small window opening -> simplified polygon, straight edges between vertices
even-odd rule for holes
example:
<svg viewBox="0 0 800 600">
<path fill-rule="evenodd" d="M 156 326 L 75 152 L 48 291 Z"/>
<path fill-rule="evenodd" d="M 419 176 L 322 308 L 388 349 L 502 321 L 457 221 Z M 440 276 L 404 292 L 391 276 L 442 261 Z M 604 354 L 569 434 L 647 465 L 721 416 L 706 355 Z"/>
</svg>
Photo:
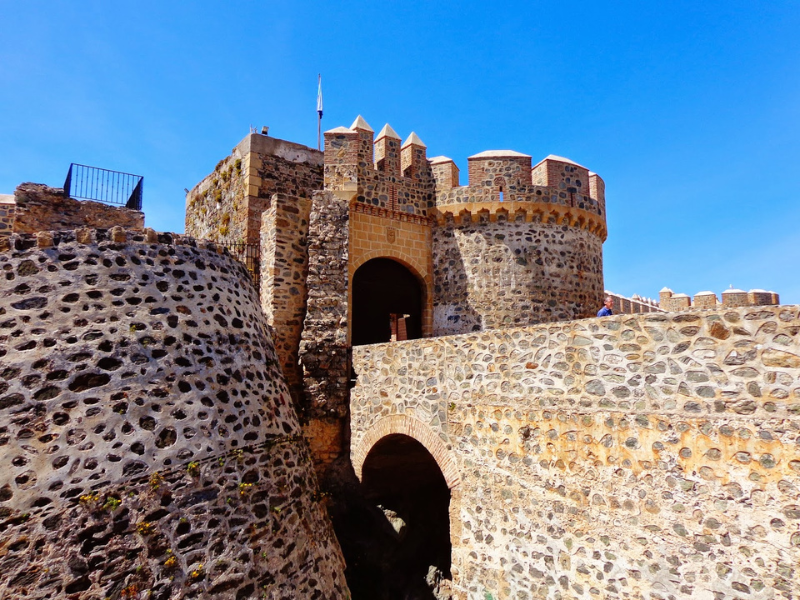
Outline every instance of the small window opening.
<svg viewBox="0 0 800 600">
<path fill-rule="evenodd" d="M 499 189 L 499 201 L 502 202 L 504 201 L 504 194 L 503 189 L 501 186 Z"/>
</svg>

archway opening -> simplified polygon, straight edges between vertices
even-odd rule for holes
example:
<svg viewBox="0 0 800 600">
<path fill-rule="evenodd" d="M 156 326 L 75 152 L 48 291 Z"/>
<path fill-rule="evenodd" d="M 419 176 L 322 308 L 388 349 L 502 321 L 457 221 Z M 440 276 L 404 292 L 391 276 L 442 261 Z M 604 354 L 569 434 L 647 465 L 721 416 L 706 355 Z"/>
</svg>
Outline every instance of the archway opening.
<svg viewBox="0 0 800 600">
<path fill-rule="evenodd" d="M 410 270 L 398 262 L 387 258 L 375 258 L 364 263 L 354 274 L 352 292 L 352 331 L 351 340 L 353 346 L 366 344 L 381 343 L 393 340 L 416 339 L 422 337 L 422 287 L 418 280 Z"/>
<path fill-rule="evenodd" d="M 383 538 L 391 540 L 379 567 L 384 586 L 386 600 L 427 599 L 438 598 L 443 590 L 449 587 L 451 560 L 449 513 L 450 491 L 436 460 L 421 443 L 404 434 L 393 434 L 383 438 L 375 444 L 366 458 L 362 470 L 362 491 L 365 499 L 382 513 L 381 525 Z"/>
</svg>

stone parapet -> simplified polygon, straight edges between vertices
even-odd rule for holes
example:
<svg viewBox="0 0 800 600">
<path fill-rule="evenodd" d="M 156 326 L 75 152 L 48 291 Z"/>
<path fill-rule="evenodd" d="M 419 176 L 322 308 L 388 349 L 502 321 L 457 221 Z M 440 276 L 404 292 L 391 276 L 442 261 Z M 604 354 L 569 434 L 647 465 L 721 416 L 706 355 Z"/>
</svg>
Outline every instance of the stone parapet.
<svg viewBox="0 0 800 600">
<path fill-rule="evenodd" d="M 52 188 L 43 184 L 23 183 L 18 186 L 14 195 L 14 205 L 0 203 L 0 209 L 7 214 L 0 216 L 0 223 L 11 224 L 14 233 L 33 233 L 52 230 L 73 229 L 81 227 L 96 228 L 104 228 L 119 227 L 140 229 L 144 227 L 144 212 L 88 200 L 78 200 L 64 196 L 64 191 L 60 188 Z"/>
<path fill-rule="evenodd" d="M 761 306 L 780 305 L 779 295 L 774 292 L 754 289 L 747 292 L 736 289 L 729 289 L 722 292 L 722 302 L 718 301 L 716 294 L 709 291 L 698 292 L 693 299 L 685 294 L 675 294 L 671 289 L 664 287 L 659 294 L 659 307 L 666 311 L 679 311 L 691 309 L 713 309 L 721 305 L 728 307 Z"/>
</svg>

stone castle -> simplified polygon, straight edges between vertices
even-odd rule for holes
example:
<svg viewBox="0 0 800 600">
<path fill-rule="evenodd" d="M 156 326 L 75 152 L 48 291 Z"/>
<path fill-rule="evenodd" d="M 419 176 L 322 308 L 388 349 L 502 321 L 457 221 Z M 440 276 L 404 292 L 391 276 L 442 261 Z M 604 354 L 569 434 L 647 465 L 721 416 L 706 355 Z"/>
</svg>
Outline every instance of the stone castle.
<svg viewBox="0 0 800 600">
<path fill-rule="evenodd" d="M 20 185 L 11 214 L 10 236 L 0 237 L 0 259 L 6 280 L 0 302 L 0 453 L 9 467 L 0 478 L 0 597 L 61 598 L 406 598 L 517 599 L 550 598 L 795 598 L 800 590 L 800 307 L 779 305 L 773 293 L 727 291 L 721 303 L 697 296 L 693 306 L 662 290 L 661 303 L 613 296 L 623 315 L 592 319 L 603 299 L 602 242 L 607 238 L 603 179 L 570 160 L 552 155 L 535 164 L 519 151 L 485 151 L 469 158 L 468 185 L 460 186 L 458 167 L 446 157 L 427 158 L 425 145 L 414 132 L 404 142 L 388 124 L 376 135 L 361 116 L 352 125 L 325 132 L 325 151 L 251 133 L 187 195 L 186 237 L 143 229 L 142 213 L 77 204 L 42 186 Z"/>
</svg>

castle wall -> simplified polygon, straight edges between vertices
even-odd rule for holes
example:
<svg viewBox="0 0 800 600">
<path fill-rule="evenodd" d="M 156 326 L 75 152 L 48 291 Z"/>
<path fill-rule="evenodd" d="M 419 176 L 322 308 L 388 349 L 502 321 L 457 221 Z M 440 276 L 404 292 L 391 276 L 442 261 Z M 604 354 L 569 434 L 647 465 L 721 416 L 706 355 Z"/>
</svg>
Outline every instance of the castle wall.
<svg viewBox="0 0 800 600">
<path fill-rule="evenodd" d="M 114 206 L 87 200 L 81 201 L 64 197 L 62 189 L 49 187 L 43 184 L 23 183 L 15 191 L 15 207 L 13 211 L 6 210 L 5 223 L 13 222 L 13 232 L 18 233 L 32 233 L 43 231 L 84 227 L 97 228 L 110 228 L 116 226 L 140 229 L 144 227 L 144 213 L 121 206 Z"/>
<path fill-rule="evenodd" d="M 723 308 L 699 313 L 630 315 L 353 348 L 353 365 L 358 377 L 351 400 L 352 458 L 357 475 L 379 432 L 410 434 L 431 450 L 451 487 L 451 524 L 453 583 L 458 598 L 690 598 L 713 599 L 790 597 L 798 591 L 800 544 L 800 307 Z"/>
<path fill-rule="evenodd" d="M 411 268 L 424 291 L 422 325 L 423 336 L 430 336 L 432 332 L 433 311 L 432 266 L 432 239 L 431 226 L 428 220 L 410 215 L 399 214 L 353 202 L 350 214 L 350 244 L 348 265 L 350 286 L 349 305 L 352 311 L 352 286 L 353 276 L 360 266 L 369 260 L 380 257 L 392 258 Z M 352 312 L 349 319 L 352 323 Z"/>
<path fill-rule="evenodd" d="M 469 218 L 448 219 L 433 229 L 434 301 L 434 335 L 448 335 L 479 330 L 494 329 L 593 316 L 603 301 L 602 239 L 587 230 L 549 222 L 516 220 L 507 221 L 505 214 L 492 222 L 490 213 L 477 216 L 476 223 Z"/>
<path fill-rule="evenodd" d="M 348 338 L 348 278 L 349 219 L 348 200 L 326 191 L 314 193 L 309 222 L 308 249 L 307 309 L 302 331 L 299 356 L 303 372 L 304 394 L 300 415 L 315 463 L 324 467 L 344 452 L 347 434 L 345 420 L 348 411 L 350 369 L 350 354 Z"/>
<path fill-rule="evenodd" d="M 612 311 L 614 315 L 621 314 L 629 314 L 655 312 L 664 312 L 656 301 L 635 296 L 630 298 L 606 290 L 603 296 L 610 296 L 613 301 Z"/>
<path fill-rule="evenodd" d="M 356 131 L 340 128 L 325 133 L 325 189 L 332 191 L 354 191 L 356 202 L 397 212 L 425 217 L 434 203 L 435 183 L 429 163 L 424 159 L 424 147 L 415 147 L 416 159 L 411 152 L 407 163 L 417 165 L 412 176 L 403 176 L 400 172 L 402 156 L 396 155 L 396 169 L 379 169 L 373 159 L 372 132 L 360 129 Z"/>
<path fill-rule="evenodd" d="M 246 242 L 249 236 L 247 171 L 248 167 L 246 159 L 249 154 L 242 152 L 241 144 L 233 149 L 232 154 L 219 162 L 212 173 L 207 176 L 188 193 L 186 198 L 185 229 L 187 235 L 200 239 L 231 242 Z"/>
<path fill-rule="evenodd" d="M 258 134 L 249 134 L 233 149 L 232 154 L 219 163 L 213 172 L 193 188 L 187 196 L 186 231 L 188 235 L 218 241 L 238 241 L 253 244 L 259 244 L 262 213 L 268 208 L 273 194 L 280 193 L 295 197 L 310 199 L 313 191 L 322 188 L 323 178 L 322 153 L 302 145 Z"/>
<path fill-rule="evenodd" d="M 298 361 L 298 351 L 306 306 L 308 266 L 307 240 L 311 205 L 311 200 L 274 194 L 269 207 L 262 215 L 261 240 L 261 255 L 260 298 L 265 317 L 270 327 L 275 348 L 286 380 L 297 404 L 302 388 L 302 374 Z"/>
<path fill-rule="evenodd" d="M 9 236 L 13 231 L 16 208 L 16 204 L 13 195 L 0 195 L 0 236 Z"/>
<path fill-rule="evenodd" d="M 110 229 L 12 235 L 0 256 L 5 282 L 0 299 L 0 540 L 0 598 L 63 598 L 250 598 L 273 592 L 279 597 L 347 598 L 342 556 L 316 492 L 315 477 L 252 283 L 243 266 L 211 245 L 175 235 Z"/>
</svg>

